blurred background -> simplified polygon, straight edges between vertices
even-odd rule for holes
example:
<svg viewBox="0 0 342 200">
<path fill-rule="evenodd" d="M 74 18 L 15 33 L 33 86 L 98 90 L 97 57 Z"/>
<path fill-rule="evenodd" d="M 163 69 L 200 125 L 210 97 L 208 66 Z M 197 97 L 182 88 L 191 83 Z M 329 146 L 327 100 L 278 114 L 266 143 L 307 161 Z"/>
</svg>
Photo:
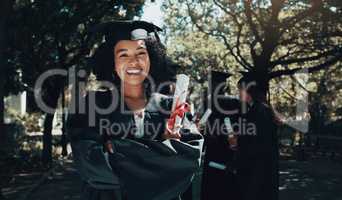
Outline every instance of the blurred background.
<svg viewBox="0 0 342 200">
<path fill-rule="evenodd" d="M 0 190 L 0 199 L 79 199 L 80 181 L 72 165 L 72 156 L 65 130 L 66 111 L 70 100 L 70 86 L 67 77 L 55 76 L 45 82 L 41 92 L 46 103 L 55 110 L 54 114 L 42 112 L 34 100 L 35 83 L 40 75 L 50 69 L 84 69 L 89 72 L 90 68 L 87 64 L 89 49 L 93 49 L 102 39 L 96 39 L 90 43 L 87 30 L 95 25 L 105 21 L 124 19 L 143 19 L 162 27 L 161 39 L 167 48 L 168 54 L 180 67 L 180 71 L 192 76 L 191 98 L 199 104 L 208 85 L 208 71 L 213 70 L 234 74 L 227 80 L 226 95 L 237 95 L 236 81 L 240 78 L 239 71 L 252 71 L 262 75 L 269 88 L 266 93 L 268 100 L 283 122 L 278 132 L 280 141 L 280 199 L 313 199 L 335 200 L 342 199 L 342 67 L 342 0 L 167 0 L 163 1 L 143 0 L 105 0 L 101 1 L 83 0 L 68 1 L 64 0 L 1 0 L 0 5 L 0 99 Z M 194 198 L 199 200 L 200 180 L 196 179 L 193 192 Z M 85 81 L 89 82 L 88 87 L 92 87 L 94 77 L 90 76 Z"/>
</svg>

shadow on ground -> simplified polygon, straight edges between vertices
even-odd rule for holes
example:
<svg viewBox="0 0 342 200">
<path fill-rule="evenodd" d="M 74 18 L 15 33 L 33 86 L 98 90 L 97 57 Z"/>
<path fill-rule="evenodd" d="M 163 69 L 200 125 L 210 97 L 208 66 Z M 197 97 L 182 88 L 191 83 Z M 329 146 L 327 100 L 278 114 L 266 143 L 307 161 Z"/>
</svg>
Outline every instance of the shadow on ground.
<svg viewBox="0 0 342 200">
<path fill-rule="evenodd" d="M 280 200 L 342 200 L 342 165 L 326 160 L 315 161 L 280 161 Z M 39 180 L 39 175 L 35 174 L 30 174 L 18 176 L 17 184 L 7 188 L 4 188 L 4 193 L 8 200 L 25 200 L 25 198 L 31 200 L 80 200 L 81 182 L 76 170 L 71 160 L 64 162 L 64 168 L 61 167 L 56 170 L 53 176 L 49 178 L 28 196 L 23 196 L 30 187 Z M 199 200 L 200 184 L 200 172 L 194 181 L 194 200 Z"/>
<path fill-rule="evenodd" d="M 314 161 L 280 161 L 280 200 L 342 200 L 342 165 L 328 160 L 318 160 Z"/>
</svg>

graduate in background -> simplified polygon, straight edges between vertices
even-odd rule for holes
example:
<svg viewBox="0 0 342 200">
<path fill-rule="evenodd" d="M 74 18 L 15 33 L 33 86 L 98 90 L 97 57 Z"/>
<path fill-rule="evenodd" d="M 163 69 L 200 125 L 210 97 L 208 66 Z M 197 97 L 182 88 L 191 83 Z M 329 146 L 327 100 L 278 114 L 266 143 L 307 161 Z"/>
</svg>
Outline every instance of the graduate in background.
<svg viewBox="0 0 342 200">
<path fill-rule="evenodd" d="M 225 85 L 227 78 L 232 75 L 223 72 L 211 71 L 211 82 L 209 82 L 210 92 L 208 102 L 207 104 L 212 111 L 207 123 L 205 131 L 205 155 L 201 191 L 201 200 L 224 199 L 231 199 L 238 200 L 238 191 L 235 171 L 235 158 L 236 154 L 233 146 L 229 143 L 230 137 L 225 125 L 225 120 L 230 119 L 232 123 L 236 122 L 238 115 L 238 111 L 240 104 L 238 100 L 227 96 L 223 97 L 226 91 Z M 234 112 L 227 113 L 227 111 L 232 111 Z"/>
<path fill-rule="evenodd" d="M 276 200 L 278 199 L 278 145 L 276 120 L 272 109 L 264 101 L 264 96 L 262 96 L 262 91 L 265 91 L 266 86 L 262 85 L 260 79 L 263 79 L 255 73 L 250 72 L 246 72 L 238 82 L 238 86 L 241 100 L 243 105 L 246 109 L 242 109 L 241 117 L 243 121 L 242 127 L 239 131 L 238 141 L 237 170 L 237 176 L 242 197 L 242 200 L 259 200 L 263 199 Z"/>
</svg>

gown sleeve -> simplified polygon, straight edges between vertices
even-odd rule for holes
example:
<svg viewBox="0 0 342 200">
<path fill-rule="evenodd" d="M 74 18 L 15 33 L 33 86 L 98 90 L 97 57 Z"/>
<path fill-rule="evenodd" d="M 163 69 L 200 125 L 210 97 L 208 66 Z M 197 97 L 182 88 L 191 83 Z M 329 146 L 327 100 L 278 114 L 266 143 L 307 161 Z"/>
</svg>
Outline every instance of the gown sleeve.
<svg viewBox="0 0 342 200">
<path fill-rule="evenodd" d="M 198 129 L 196 124 L 191 120 L 190 121 L 189 116 L 192 114 L 188 113 L 187 114 L 183 120 L 183 126 L 180 131 L 181 131 L 182 136 L 181 141 L 185 142 L 192 146 L 193 148 L 197 149 L 199 153 L 199 157 L 198 159 L 199 165 L 201 165 L 202 155 L 203 154 L 204 138 Z M 192 116 L 190 117 L 191 119 L 192 117 Z"/>
<path fill-rule="evenodd" d="M 111 189 L 117 189 L 119 185 L 118 177 L 114 174 L 108 161 L 108 155 L 103 150 L 103 146 L 101 137 L 95 127 L 90 127 L 88 121 L 88 114 L 78 114 L 69 114 L 67 125 L 67 130 L 72 149 L 74 162 L 75 162 L 77 169 L 83 181 L 84 181 L 92 187 L 96 189 L 106 190 Z"/>
</svg>

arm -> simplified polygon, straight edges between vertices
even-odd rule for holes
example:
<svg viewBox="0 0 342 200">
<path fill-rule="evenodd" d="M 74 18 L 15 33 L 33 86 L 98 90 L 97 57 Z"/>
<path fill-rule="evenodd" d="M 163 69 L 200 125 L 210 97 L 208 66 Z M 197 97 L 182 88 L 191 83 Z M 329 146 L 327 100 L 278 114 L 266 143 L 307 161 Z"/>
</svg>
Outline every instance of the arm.
<svg viewBox="0 0 342 200">
<path fill-rule="evenodd" d="M 96 129 L 88 126 L 87 114 L 71 114 L 68 119 L 67 128 L 68 136 L 70 140 L 73 154 L 73 158 L 75 162 L 77 168 L 83 180 L 93 187 L 99 189 L 113 189 L 117 188 L 119 183 L 117 177 L 113 173 L 108 161 L 107 154 L 103 150 L 103 143 L 100 135 Z"/>
</svg>

